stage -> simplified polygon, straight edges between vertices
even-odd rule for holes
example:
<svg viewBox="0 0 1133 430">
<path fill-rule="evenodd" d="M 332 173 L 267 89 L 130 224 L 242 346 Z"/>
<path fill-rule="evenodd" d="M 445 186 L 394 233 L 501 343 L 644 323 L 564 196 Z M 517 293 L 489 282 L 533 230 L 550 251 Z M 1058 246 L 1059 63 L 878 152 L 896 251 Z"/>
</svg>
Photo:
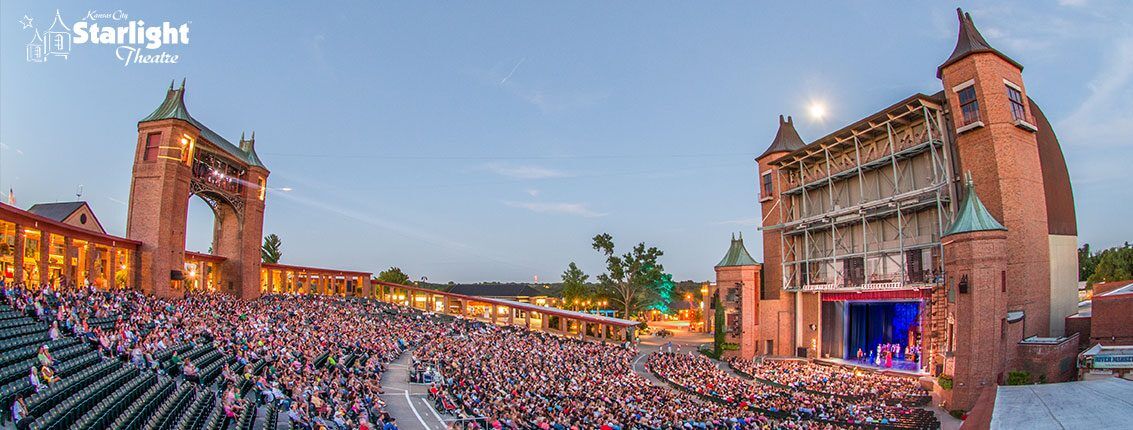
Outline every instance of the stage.
<svg viewBox="0 0 1133 430">
<path fill-rule="evenodd" d="M 815 362 L 844 366 L 861 368 L 876 372 L 887 372 L 901 375 L 918 377 L 928 375 L 928 373 L 919 369 L 917 363 L 906 361 L 894 361 L 892 367 L 877 366 L 870 362 L 864 362 L 852 360 L 847 360 L 835 358 L 815 358 Z"/>
<path fill-rule="evenodd" d="M 858 367 L 878 371 L 888 371 L 911 375 L 922 375 L 924 337 L 921 330 L 926 316 L 922 314 L 926 304 L 921 300 L 840 300 L 823 303 L 823 327 L 821 356 L 830 357 L 821 360 L 834 364 Z"/>
</svg>

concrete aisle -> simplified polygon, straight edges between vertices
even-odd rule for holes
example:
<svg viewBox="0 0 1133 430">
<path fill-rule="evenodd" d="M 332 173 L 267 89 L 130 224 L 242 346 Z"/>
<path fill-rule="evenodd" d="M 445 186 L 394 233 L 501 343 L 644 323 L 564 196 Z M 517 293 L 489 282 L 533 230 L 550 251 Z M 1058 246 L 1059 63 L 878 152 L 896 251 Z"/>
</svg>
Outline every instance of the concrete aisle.
<svg viewBox="0 0 1133 430">
<path fill-rule="evenodd" d="M 428 386 L 409 384 L 408 366 L 410 361 L 411 351 L 407 351 L 396 360 L 388 365 L 388 371 L 383 374 L 381 381 L 385 394 L 381 395 L 391 416 L 396 419 L 400 430 L 445 430 L 447 426 L 442 418 L 432 407 L 427 397 Z"/>
</svg>

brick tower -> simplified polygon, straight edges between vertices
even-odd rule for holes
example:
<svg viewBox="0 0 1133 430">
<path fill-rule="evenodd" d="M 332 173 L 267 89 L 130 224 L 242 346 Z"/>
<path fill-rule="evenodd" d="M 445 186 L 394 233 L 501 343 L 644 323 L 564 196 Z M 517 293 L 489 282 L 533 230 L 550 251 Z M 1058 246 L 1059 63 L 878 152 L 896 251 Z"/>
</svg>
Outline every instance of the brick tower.
<svg viewBox="0 0 1133 430">
<path fill-rule="evenodd" d="M 983 204 L 969 177 L 966 187 L 966 195 L 953 223 L 942 235 L 945 263 L 950 272 L 947 285 L 950 328 L 946 345 L 941 357 L 947 369 L 951 369 L 954 381 L 950 399 L 945 399 L 949 409 L 970 410 L 984 388 L 994 389 L 1008 361 L 1006 346 L 1018 340 L 1008 337 L 1007 314 L 1009 297 L 1005 283 L 1008 266 L 1007 245 L 1009 230 L 997 221 Z"/>
<path fill-rule="evenodd" d="M 784 251 L 780 229 L 767 230 L 768 226 L 776 226 L 782 222 L 782 214 L 791 209 L 784 207 L 790 200 L 781 200 L 782 183 L 777 167 L 770 164 L 781 157 L 804 146 L 803 141 L 794 127 L 792 118 L 780 115 L 776 136 L 766 151 L 756 158 L 758 169 L 758 196 L 762 218 L 764 262 L 775 262 L 765 265 L 758 304 L 760 309 L 757 341 L 761 343 L 757 348 L 762 354 L 785 356 L 794 355 L 796 343 L 796 320 L 794 302 L 796 294 L 783 291 L 782 255 Z"/>
<path fill-rule="evenodd" d="M 731 301 L 731 298 L 738 298 L 738 307 L 740 315 L 740 349 L 741 357 L 748 359 L 753 358 L 756 354 L 756 335 L 758 331 L 759 317 L 760 265 L 751 257 L 743 243 L 742 232 L 737 240 L 734 235 L 729 248 L 723 259 L 715 267 L 717 288 L 720 292 L 722 301 Z M 726 306 L 733 303 L 725 303 Z"/>
<path fill-rule="evenodd" d="M 169 87 L 164 101 L 155 111 L 138 123 L 138 138 L 131 184 L 127 229 L 127 237 L 143 242 L 139 249 L 140 265 L 133 284 L 142 291 L 162 297 L 174 297 L 184 293 L 180 282 L 183 278 L 186 222 L 189 199 L 198 195 L 213 209 L 215 216 L 213 253 L 227 258 L 220 268 L 219 289 L 249 298 L 258 296 L 260 288 L 260 252 L 266 181 L 269 173 L 255 153 L 253 139 L 241 139 L 240 146 L 234 145 L 190 116 L 184 102 L 184 80 L 179 88 Z"/>
<path fill-rule="evenodd" d="M 1047 207 L 1034 118 L 1021 74 L 1022 66 L 1001 52 L 991 47 L 975 27 L 970 16 L 957 9 L 960 23 L 958 40 L 952 55 L 938 68 L 956 136 L 955 143 L 960 171 L 970 171 L 974 181 L 980 185 L 983 201 L 989 213 L 1006 225 L 1006 245 L 1011 251 L 1006 254 L 1007 310 L 1024 312 L 1024 336 L 1048 336 L 1051 324 L 1051 278 Z"/>
</svg>

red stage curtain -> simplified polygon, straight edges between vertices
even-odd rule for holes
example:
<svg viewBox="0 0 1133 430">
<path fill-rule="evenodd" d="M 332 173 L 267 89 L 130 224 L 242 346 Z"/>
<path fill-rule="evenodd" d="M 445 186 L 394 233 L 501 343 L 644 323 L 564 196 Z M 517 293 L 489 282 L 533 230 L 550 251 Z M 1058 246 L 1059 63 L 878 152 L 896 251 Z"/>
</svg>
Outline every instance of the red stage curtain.
<svg viewBox="0 0 1133 430">
<path fill-rule="evenodd" d="M 924 289 L 922 290 L 904 290 L 882 291 L 854 292 L 830 293 L 822 293 L 821 297 L 822 301 L 831 301 L 876 300 L 916 300 L 929 298 L 932 290 Z"/>
</svg>

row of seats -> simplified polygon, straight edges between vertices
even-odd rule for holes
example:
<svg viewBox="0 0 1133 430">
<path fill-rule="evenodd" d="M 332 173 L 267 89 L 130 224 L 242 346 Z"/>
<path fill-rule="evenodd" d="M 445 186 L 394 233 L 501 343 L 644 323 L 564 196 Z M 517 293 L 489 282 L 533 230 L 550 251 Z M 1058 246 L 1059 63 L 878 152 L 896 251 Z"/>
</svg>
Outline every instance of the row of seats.
<svg viewBox="0 0 1133 430">
<path fill-rule="evenodd" d="M 163 430 L 172 427 L 172 423 L 178 420 L 181 414 L 195 397 L 197 392 L 197 388 L 195 384 L 187 383 L 183 383 L 175 389 L 173 395 L 161 402 L 142 427 L 143 430 Z"/>
<path fill-rule="evenodd" d="M 269 403 L 265 411 L 265 422 L 263 428 L 260 430 L 277 430 L 278 426 L 278 409 L 276 403 Z"/>
<path fill-rule="evenodd" d="M 87 412 L 96 406 L 99 400 L 104 398 L 124 383 L 134 378 L 139 374 L 140 370 L 132 366 L 126 366 L 118 365 L 116 370 L 108 375 L 100 378 L 76 392 L 66 397 L 67 398 L 31 423 L 30 430 L 59 430 L 72 428 L 73 424 Z M 69 378 L 70 381 L 75 381 L 79 378 Z M 103 364 L 116 364 L 111 361 Z M 84 381 L 78 381 L 74 384 L 80 384 Z"/>
<path fill-rule="evenodd" d="M 7 351 L 28 346 L 38 346 L 48 341 L 49 339 L 46 329 L 45 329 L 36 333 L 18 337 L 0 340 L 0 351 Z"/>
<path fill-rule="evenodd" d="M 206 361 L 203 368 L 199 373 L 200 377 L 200 383 L 206 386 L 211 386 L 212 384 L 221 373 L 223 368 L 222 367 L 228 360 L 223 359 L 223 354 L 216 350 L 214 350 L 215 358 Z"/>
<path fill-rule="evenodd" d="M 38 322 L 34 319 L 26 316 L 20 316 L 22 317 L 12 319 L 0 320 L 0 329 L 5 329 L 24 326 L 36 324 Z"/>
<path fill-rule="evenodd" d="M 12 309 L 5 304 L 5 309 L 0 312 L 0 321 L 20 318 L 25 316 L 21 311 Z"/>
<path fill-rule="evenodd" d="M 241 413 L 237 416 L 236 421 L 233 426 L 229 426 L 226 430 L 252 430 L 256 415 L 256 404 L 253 402 L 245 400 Z"/>
<path fill-rule="evenodd" d="M 100 357 L 98 353 L 90 350 L 60 364 L 56 364 L 55 376 L 61 379 L 64 379 L 100 361 Z M 20 378 L 0 388 L 0 405 L 10 405 L 15 401 L 18 396 L 29 396 L 33 394 L 35 390 L 28 378 Z M 10 419 L 9 413 L 9 409 L 4 408 L 5 419 Z"/>
<path fill-rule="evenodd" d="M 139 373 L 127 382 L 118 387 L 78 420 L 71 428 L 78 430 L 104 429 L 127 409 L 141 395 L 156 384 L 158 377 L 150 373 Z"/>
<path fill-rule="evenodd" d="M 172 380 L 161 380 L 158 384 L 153 385 L 124 410 L 111 424 L 108 428 L 116 430 L 136 430 L 140 428 L 142 424 L 156 409 L 159 401 L 169 397 L 175 388 Z"/>
<path fill-rule="evenodd" d="M 211 390 L 203 389 L 197 392 L 196 396 L 188 408 L 172 428 L 176 430 L 194 430 L 200 428 L 208 417 L 208 413 L 217 402 L 215 396 Z"/>
<path fill-rule="evenodd" d="M 30 367 L 39 365 L 36 347 L 26 347 L 17 352 L 13 351 L 11 357 L 0 358 L 3 363 L 0 368 L 0 386 L 4 386 L 28 375 Z M 88 346 L 74 339 L 64 338 L 47 344 L 56 363 L 64 362 L 90 350 Z"/>
<path fill-rule="evenodd" d="M 29 415 L 34 416 L 41 416 L 54 407 L 86 386 L 111 373 L 123 365 L 120 361 L 108 360 L 93 366 L 83 366 L 81 370 L 72 376 L 61 380 L 43 389 L 26 399 Z"/>
<path fill-rule="evenodd" d="M 31 324 L 0 329 L 0 340 L 10 339 L 40 333 L 45 333 L 48 331 L 47 327 L 40 324 Z"/>
</svg>

